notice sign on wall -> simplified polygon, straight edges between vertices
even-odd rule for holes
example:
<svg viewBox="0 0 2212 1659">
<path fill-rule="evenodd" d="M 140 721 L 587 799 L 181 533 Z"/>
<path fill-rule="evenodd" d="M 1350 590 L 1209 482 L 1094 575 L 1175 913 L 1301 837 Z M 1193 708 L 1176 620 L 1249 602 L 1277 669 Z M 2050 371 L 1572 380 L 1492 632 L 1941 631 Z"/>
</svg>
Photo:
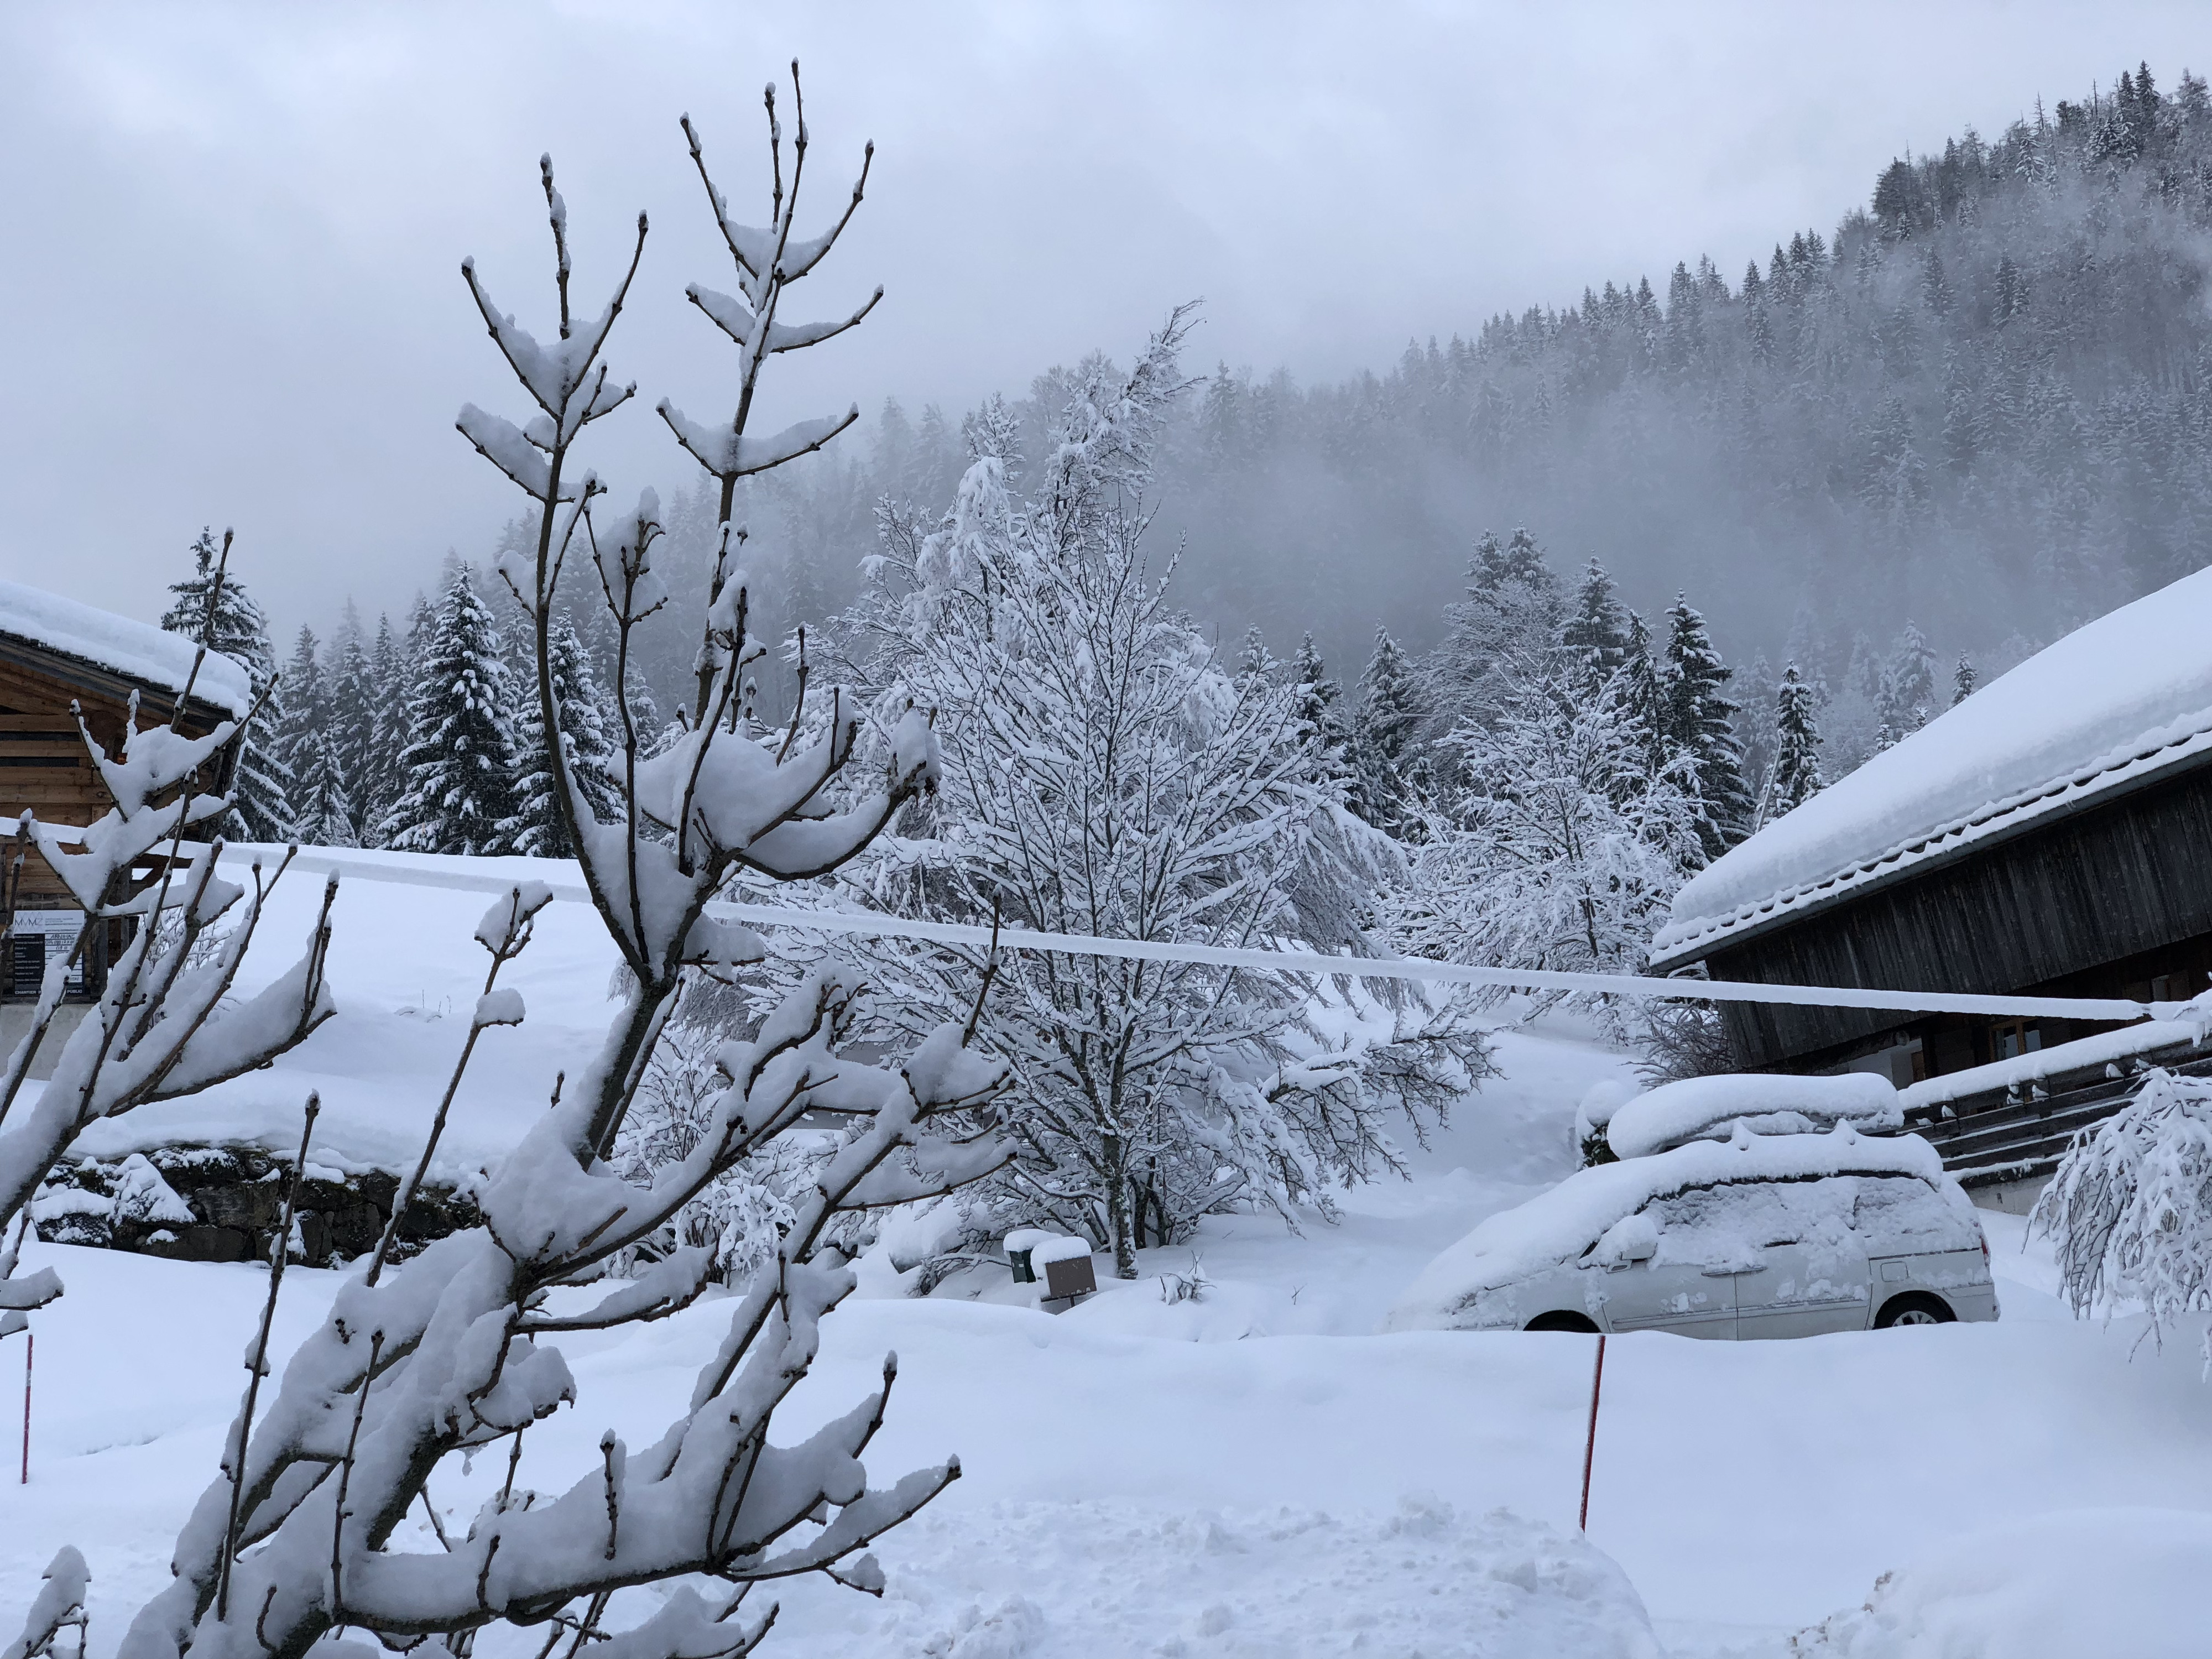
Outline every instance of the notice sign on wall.
<svg viewBox="0 0 2212 1659">
<path fill-rule="evenodd" d="M 48 963 L 72 957 L 83 925 L 83 913 L 72 909 L 18 909 L 12 918 L 4 959 L 0 959 L 0 969 L 8 977 L 7 992 L 12 997 L 33 998 L 38 995 Z M 83 988 L 83 961 L 80 955 L 71 963 L 66 988 L 70 994 L 81 994 Z"/>
</svg>

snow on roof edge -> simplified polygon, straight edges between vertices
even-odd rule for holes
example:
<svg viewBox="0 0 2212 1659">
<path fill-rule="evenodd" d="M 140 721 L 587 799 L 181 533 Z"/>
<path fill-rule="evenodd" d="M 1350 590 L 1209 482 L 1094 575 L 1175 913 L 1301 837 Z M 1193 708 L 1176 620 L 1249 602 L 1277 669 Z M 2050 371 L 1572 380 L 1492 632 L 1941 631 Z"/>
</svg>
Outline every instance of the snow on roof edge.
<svg viewBox="0 0 2212 1659">
<path fill-rule="evenodd" d="M 1723 855 L 1686 883 L 1651 946 L 1651 968 L 1662 972 L 1693 961 L 1726 941 L 1844 900 L 1935 860 L 1958 857 L 1984 841 L 2021 832 L 2046 817 L 2169 776 L 2212 755 L 2212 568 L 2206 568 L 2112 611 L 2058 640 Z"/>
<path fill-rule="evenodd" d="M 180 694 L 190 679 L 193 697 L 234 715 L 243 715 L 252 706 L 252 685 L 246 671 L 227 655 L 210 651 L 193 677 L 197 645 L 182 635 L 22 583 L 0 578 L 0 635 L 172 693 Z"/>
</svg>

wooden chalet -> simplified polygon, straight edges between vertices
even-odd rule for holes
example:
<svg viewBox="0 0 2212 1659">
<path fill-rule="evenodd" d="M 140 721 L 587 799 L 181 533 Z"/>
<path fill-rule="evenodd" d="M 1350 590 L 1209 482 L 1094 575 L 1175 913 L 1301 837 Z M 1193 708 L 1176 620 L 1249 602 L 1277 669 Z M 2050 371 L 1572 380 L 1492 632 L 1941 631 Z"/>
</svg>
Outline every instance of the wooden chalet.
<svg viewBox="0 0 2212 1659">
<path fill-rule="evenodd" d="M 2185 1001 L 2212 987 L 2212 571 L 2202 571 L 2086 626 L 2018 666 L 1740 845 L 1686 884 L 1652 949 L 1653 972 L 1702 971 L 1715 979 L 1908 990 Z M 1994 1179 L 2045 1173 L 2063 1143 L 2052 1091 L 2063 1095 L 2069 1129 L 2113 1109 L 2127 1091 L 2138 1046 L 2162 1064 L 2212 1059 L 2166 1022 L 2142 1022 L 2142 1043 L 2112 1040 L 2118 1027 L 2092 1024 L 1730 1003 L 1723 1006 L 1735 1061 L 1744 1069 L 1814 1072 L 1868 1068 L 1890 1075 L 1949 1157 Z M 2014 1127 L 2001 1135 L 1984 1114 L 2009 1112 Z"/>
<path fill-rule="evenodd" d="M 96 994 L 119 939 L 110 926 L 83 939 L 83 911 L 39 850 L 42 838 L 69 842 L 68 830 L 92 824 L 112 805 L 77 726 L 76 709 L 94 738 L 111 754 L 120 752 L 135 693 L 139 728 L 168 725 L 183 701 L 179 730 L 197 736 L 249 710 L 252 690 L 245 671 L 228 658 L 209 653 L 194 675 L 195 644 L 179 635 L 21 584 L 0 580 L 0 860 L 8 878 L 0 896 L 0 999 L 35 996 L 50 956 L 65 953 L 72 963 L 71 993 Z M 208 780 L 204 787 L 227 787 L 228 775 Z"/>
</svg>

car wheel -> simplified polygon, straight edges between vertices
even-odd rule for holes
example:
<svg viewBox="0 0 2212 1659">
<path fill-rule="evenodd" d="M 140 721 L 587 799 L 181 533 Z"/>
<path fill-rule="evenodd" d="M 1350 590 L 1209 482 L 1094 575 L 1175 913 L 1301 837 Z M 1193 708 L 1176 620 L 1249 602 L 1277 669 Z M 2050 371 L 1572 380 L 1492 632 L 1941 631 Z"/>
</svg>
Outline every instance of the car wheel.
<svg viewBox="0 0 2212 1659">
<path fill-rule="evenodd" d="M 1888 1328 L 1903 1326 L 1931 1326 L 1955 1322 L 1955 1313 L 1943 1302 L 1935 1296 L 1917 1292 L 1897 1296 L 1883 1306 L 1875 1320 L 1875 1328 Z"/>
<path fill-rule="evenodd" d="M 1529 1322 L 1525 1329 L 1534 1332 L 1566 1332 L 1585 1334 L 1597 1334 L 1599 1328 L 1594 1321 L 1583 1315 L 1564 1310 L 1554 1310 L 1540 1315 Z"/>
</svg>

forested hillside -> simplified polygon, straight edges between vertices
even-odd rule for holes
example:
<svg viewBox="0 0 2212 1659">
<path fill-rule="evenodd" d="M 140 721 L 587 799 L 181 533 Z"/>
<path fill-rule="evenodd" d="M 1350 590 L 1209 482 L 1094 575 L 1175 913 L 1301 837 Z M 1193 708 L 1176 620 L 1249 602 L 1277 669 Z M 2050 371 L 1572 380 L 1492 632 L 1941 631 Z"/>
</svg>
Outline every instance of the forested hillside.
<svg viewBox="0 0 2212 1659">
<path fill-rule="evenodd" d="M 1178 582 L 1187 605 L 1229 639 L 1255 623 L 1284 648 L 1310 628 L 1332 664 L 1364 660 L 1377 621 L 1416 650 L 1433 644 L 1481 530 L 1529 526 L 1564 571 L 1600 556 L 1638 608 L 1653 611 L 1687 588 L 1733 657 L 1796 655 L 1808 672 L 1840 684 L 1862 631 L 1883 652 L 1911 618 L 1948 664 L 1961 650 L 2000 667 L 2058 632 L 2200 564 L 2212 546 L 2212 107 L 2203 80 L 2185 73 L 2165 92 L 2147 67 L 2122 76 L 2118 89 L 2037 112 L 1991 140 L 1968 130 L 1933 154 L 1898 159 L 1832 230 L 1782 230 L 1769 258 L 1737 273 L 1689 254 L 1669 274 L 1597 282 L 1571 306 L 1538 306 L 1408 349 L 1393 368 L 1330 386 L 1224 365 L 1192 391 L 1163 447 L 1158 546 L 1188 538 Z M 782 487 L 776 531 L 808 587 L 840 599 L 873 544 L 876 498 L 943 501 L 965 459 L 956 419 L 886 410 L 872 435 Z M 1066 377 L 1048 374 L 1009 411 L 1033 448 Z"/>
</svg>

